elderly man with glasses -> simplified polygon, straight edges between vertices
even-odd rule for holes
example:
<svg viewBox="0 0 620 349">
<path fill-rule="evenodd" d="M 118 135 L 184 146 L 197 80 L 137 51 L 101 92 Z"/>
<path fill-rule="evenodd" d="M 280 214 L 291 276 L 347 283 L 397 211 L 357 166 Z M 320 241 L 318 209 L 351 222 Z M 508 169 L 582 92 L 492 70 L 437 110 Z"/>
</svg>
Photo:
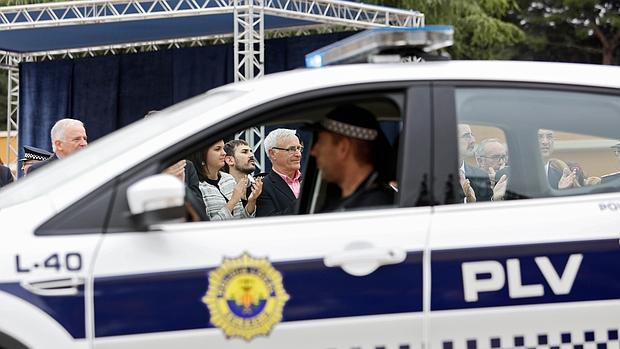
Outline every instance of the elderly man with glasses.
<svg viewBox="0 0 620 349">
<path fill-rule="evenodd" d="M 264 145 L 268 157 L 272 164 L 272 170 L 263 179 L 262 195 L 258 198 L 256 216 L 270 216 L 288 214 L 294 213 L 294 208 L 300 193 L 301 185 L 301 159 L 304 148 L 301 144 L 295 130 L 282 128 L 271 131 L 264 140 Z"/>
<path fill-rule="evenodd" d="M 482 200 L 490 200 L 494 201 L 503 200 L 505 195 L 508 182 L 508 177 L 505 173 L 500 179 L 496 179 L 496 173 L 504 169 L 507 165 L 507 154 L 505 145 L 497 139 L 493 138 L 489 138 L 482 141 L 478 146 L 475 151 L 476 162 L 481 169 L 486 172 L 489 178 L 490 185 L 493 189 L 491 198 L 482 198 Z"/>
</svg>

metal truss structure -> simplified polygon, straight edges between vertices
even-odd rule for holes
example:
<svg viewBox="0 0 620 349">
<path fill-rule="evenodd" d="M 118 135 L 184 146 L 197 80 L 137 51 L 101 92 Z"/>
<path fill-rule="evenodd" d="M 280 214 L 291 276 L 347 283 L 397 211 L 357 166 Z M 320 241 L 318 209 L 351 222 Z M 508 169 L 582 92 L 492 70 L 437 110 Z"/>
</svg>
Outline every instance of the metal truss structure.
<svg viewBox="0 0 620 349">
<path fill-rule="evenodd" d="M 17 147 L 12 147 L 12 140 L 17 141 L 18 131 L 18 123 L 19 119 L 18 117 L 19 95 L 19 71 L 17 67 L 18 63 L 17 59 L 13 57 L 8 57 L 7 68 L 7 118 L 6 129 L 7 133 L 6 146 L 6 156 L 7 162 L 10 162 L 11 156 L 13 154 L 17 160 Z"/>
<path fill-rule="evenodd" d="M 352 25 L 358 27 L 388 26 L 403 27 L 416 27 L 424 25 L 424 16 L 420 12 L 410 11 L 339 0 L 264 0 L 256 4 L 248 1 L 228 0 L 82 0 L 78 1 L 45 3 L 28 5 L 0 7 L 0 30 L 49 27 L 63 25 L 96 24 L 114 22 L 215 14 L 232 13 L 235 7 L 254 7 L 259 5 L 265 13 L 277 16 L 315 21 L 320 23 L 346 25 Z"/>
<path fill-rule="evenodd" d="M 7 104 L 7 131 L 16 137 L 19 126 L 18 100 L 19 96 L 18 63 L 57 59 L 69 59 L 110 54 L 119 54 L 198 46 L 228 42 L 232 39 L 234 47 L 235 72 L 234 81 L 241 81 L 261 77 L 264 73 L 264 41 L 266 36 L 279 37 L 302 34 L 306 32 L 326 32 L 334 28 L 360 29 L 385 26 L 400 27 L 424 27 L 424 15 L 418 11 L 398 9 L 340 0 L 80 0 L 78 1 L 45 3 L 17 6 L 0 7 L 0 31 L 22 29 L 95 24 L 218 14 L 233 14 L 235 24 L 231 34 L 225 34 L 144 42 L 135 42 L 85 48 L 70 48 L 41 52 L 19 53 L 0 51 L 0 68 L 8 70 L 9 88 Z M 302 27 L 265 30 L 264 23 L 265 15 L 311 21 L 317 24 Z M 263 153 L 264 129 L 250 129 L 238 135 L 250 143 L 254 151 Z M 7 156 L 18 151 L 7 142 Z M 257 167 L 264 169 L 262 162 Z"/>
</svg>

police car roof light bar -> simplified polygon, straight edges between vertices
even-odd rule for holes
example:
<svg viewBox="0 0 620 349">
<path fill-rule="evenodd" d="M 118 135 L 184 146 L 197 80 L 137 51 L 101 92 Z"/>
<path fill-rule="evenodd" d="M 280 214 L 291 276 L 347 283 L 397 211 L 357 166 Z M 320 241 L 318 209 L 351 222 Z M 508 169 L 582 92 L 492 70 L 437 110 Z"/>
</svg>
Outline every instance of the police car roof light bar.
<svg viewBox="0 0 620 349">
<path fill-rule="evenodd" d="M 371 57 L 389 52 L 399 58 L 403 54 L 415 50 L 427 53 L 451 46 L 453 42 L 453 27 L 445 25 L 428 25 L 430 26 L 400 28 L 392 27 L 368 29 L 359 33 L 310 53 L 305 56 L 306 67 L 313 68 L 337 64 L 360 63 L 373 61 Z"/>
</svg>

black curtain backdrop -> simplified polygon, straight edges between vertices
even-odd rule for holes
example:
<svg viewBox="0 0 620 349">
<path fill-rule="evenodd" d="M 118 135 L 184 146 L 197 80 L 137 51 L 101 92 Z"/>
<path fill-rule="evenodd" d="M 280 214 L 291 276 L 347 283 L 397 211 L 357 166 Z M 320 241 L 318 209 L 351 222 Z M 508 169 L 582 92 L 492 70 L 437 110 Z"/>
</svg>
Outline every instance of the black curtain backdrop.
<svg viewBox="0 0 620 349">
<path fill-rule="evenodd" d="M 19 106 L 20 112 L 19 135 L 19 158 L 23 158 L 23 144 L 51 150 L 50 129 L 57 120 L 67 117 L 75 118 L 84 122 L 90 142 L 141 118 L 150 110 L 159 110 L 213 88 L 233 81 L 234 60 L 232 43 L 202 47 L 177 49 L 154 52 L 20 64 L 20 87 Z M 266 74 L 303 67 L 305 54 L 353 34 L 352 32 L 265 40 L 265 70 Z"/>
</svg>

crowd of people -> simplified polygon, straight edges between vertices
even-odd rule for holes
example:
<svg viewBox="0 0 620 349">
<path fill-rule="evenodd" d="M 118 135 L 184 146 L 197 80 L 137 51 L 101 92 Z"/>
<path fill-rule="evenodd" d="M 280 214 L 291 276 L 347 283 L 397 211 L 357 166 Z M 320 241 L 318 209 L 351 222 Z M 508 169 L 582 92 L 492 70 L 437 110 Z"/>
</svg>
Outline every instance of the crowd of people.
<svg viewBox="0 0 620 349">
<path fill-rule="evenodd" d="M 296 212 L 302 184 L 301 166 L 304 149 L 296 129 L 279 128 L 270 132 L 264 140 L 265 155 L 271 163 L 271 171 L 255 175 L 256 162 L 252 148 L 246 141 L 238 139 L 227 141 L 219 139 L 198 152 L 165 168 L 162 172 L 176 177 L 186 185 L 186 206 L 191 220 L 223 220 L 292 214 Z M 389 185 L 388 177 L 382 175 L 382 169 L 375 161 L 381 152 L 380 148 L 386 139 L 374 115 L 368 110 L 346 103 L 335 108 L 325 115 L 323 120 L 309 127 L 316 135 L 316 141 L 310 153 L 316 160 L 317 167 L 323 179 L 330 186 L 329 195 L 319 212 L 330 212 L 374 206 L 390 205 L 394 203 L 395 190 Z M 23 174 L 27 175 L 53 161 L 64 158 L 87 146 L 86 130 L 83 123 L 78 120 L 68 118 L 57 121 L 51 130 L 52 152 L 24 145 L 24 156 L 21 160 Z M 14 180 L 8 168 L 0 165 L 0 178 L 2 186 Z"/>
<path fill-rule="evenodd" d="M 300 195 L 302 182 L 301 165 L 304 149 L 295 129 L 278 128 L 270 132 L 264 139 L 265 154 L 271 163 L 271 171 L 252 176 L 256 169 L 254 154 L 248 143 L 242 140 L 233 140 L 226 142 L 220 139 L 203 150 L 192 155 L 190 161 L 197 164 L 199 184 L 209 220 L 222 220 L 295 214 Z M 394 203 L 394 191 L 379 173 L 375 160 L 376 148 L 380 146 L 381 129 L 375 117 L 365 109 L 347 104 L 335 108 L 327 114 L 323 120 L 310 128 L 317 133 L 317 139 L 310 153 L 315 159 L 322 178 L 333 187 L 320 212 L 332 212 L 374 206 L 390 205 Z"/>
<path fill-rule="evenodd" d="M 460 166 L 460 182 L 465 202 L 488 201 L 495 201 L 518 198 L 517 194 L 508 190 L 511 176 L 509 156 L 507 146 L 500 140 L 496 138 L 486 138 L 478 144 L 469 124 L 458 124 L 458 131 Z M 541 128 L 538 132 L 538 144 L 543 161 L 547 180 L 551 188 L 560 190 L 595 185 L 620 174 L 612 174 L 601 177 L 592 176 L 588 177 L 578 163 L 570 161 L 565 161 L 552 157 L 555 145 L 555 136 L 554 131 Z M 620 160 L 620 143 L 612 147 L 618 159 Z M 475 165 L 468 164 L 466 158 L 475 159 Z"/>
<path fill-rule="evenodd" d="M 165 168 L 162 172 L 175 176 L 186 184 L 186 200 L 195 220 L 222 220 L 291 214 L 296 212 L 302 182 L 301 165 L 304 149 L 295 129 L 278 128 L 270 132 L 264 140 L 265 154 L 271 163 L 271 171 L 255 175 L 256 163 L 252 148 L 245 140 L 236 139 L 226 142 L 220 139 L 198 152 Z M 310 155 L 314 157 L 322 178 L 328 185 L 326 199 L 319 211 L 329 212 L 393 204 L 397 187 L 393 177 L 386 174 L 380 160 L 385 157 L 385 137 L 375 116 L 367 110 L 351 104 L 345 104 L 332 109 L 322 120 L 310 127 L 316 137 Z M 517 198 L 510 190 L 510 162 L 507 146 L 498 138 L 486 138 L 478 143 L 469 124 L 458 124 L 458 139 L 460 163 L 459 178 L 465 202 L 496 201 Z M 21 163 L 22 174 L 27 175 L 51 162 L 68 156 L 87 146 L 87 136 L 84 124 L 78 120 L 67 118 L 55 123 L 50 132 L 52 152 L 26 145 Z M 587 177 L 579 163 L 553 158 L 555 138 L 553 130 L 541 129 L 538 133 L 538 142 L 549 186 L 554 189 L 565 189 L 600 184 L 620 177 L 620 172 L 598 177 Z M 0 187 L 12 182 L 14 178 L 8 167 L 0 164 Z M 612 147 L 616 156 L 620 161 L 620 142 Z"/>
</svg>

